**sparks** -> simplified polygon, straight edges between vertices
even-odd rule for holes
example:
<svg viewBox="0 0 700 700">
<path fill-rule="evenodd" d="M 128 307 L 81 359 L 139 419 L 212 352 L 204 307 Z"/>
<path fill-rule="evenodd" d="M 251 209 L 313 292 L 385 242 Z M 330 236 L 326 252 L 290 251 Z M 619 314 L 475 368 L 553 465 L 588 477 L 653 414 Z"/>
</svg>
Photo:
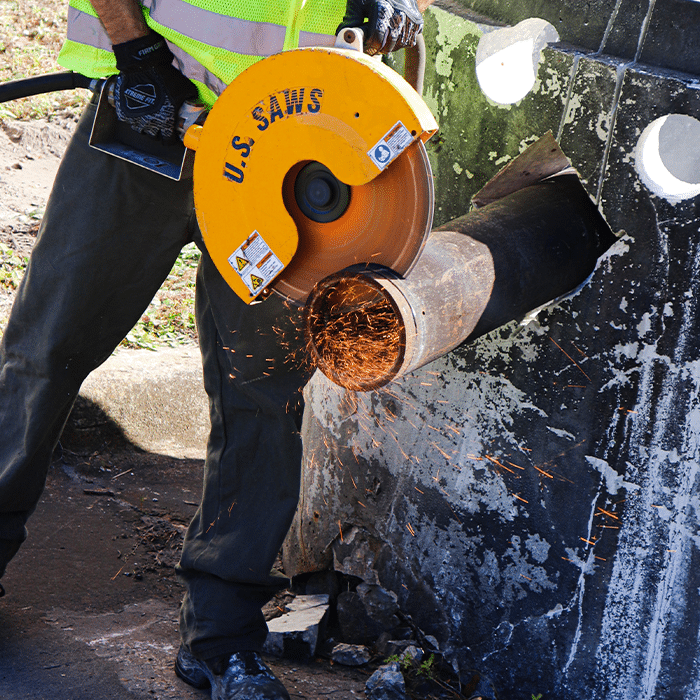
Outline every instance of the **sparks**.
<svg viewBox="0 0 700 700">
<path fill-rule="evenodd" d="M 581 372 L 589 381 L 591 381 L 590 377 L 586 373 L 574 359 L 550 336 L 549 337 L 554 344 Z"/>
</svg>

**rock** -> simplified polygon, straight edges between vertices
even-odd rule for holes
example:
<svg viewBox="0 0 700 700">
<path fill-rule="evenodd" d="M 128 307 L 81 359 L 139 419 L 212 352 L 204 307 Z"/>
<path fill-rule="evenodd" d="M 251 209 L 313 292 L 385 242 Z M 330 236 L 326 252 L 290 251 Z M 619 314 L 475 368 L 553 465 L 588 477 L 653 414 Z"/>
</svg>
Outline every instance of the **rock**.
<svg viewBox="0 0 700 700">
<path fill-rule="evenodd" d="M 439 643 L 437 639 L 432 635 L 425 635 L 424 640 L 429 646 L 431 651 L 436 652 L 440 651 Z"/>
<path fill-rule="evenodd" d="M 410 640 L 401 640 L 395 639 L 388 633 L 383 633 L 377 641 L 375 645 L 376 651 L 385 658 L 402 654 L 409 646 L 414 643 Z"/>
<path fill-rule="evenodd" d="M 353 644 L 372 644 L 379 636 L 383 630 L 382 626 L 369 615 L 359 595 L 355 592 L 345 591 L 338 596 L 336 610 L 342 638 L 345 642 Z"/>
<path fill-rule="evenodd" d="M 398 599 L 396 594 L 378 585 L 374 584 L 361 583 L 357 587 L 356 591 L 360 598 L 369 616 L 379 624 L 383 629 L 388 631 L 397 627 L 400 623 L 397 613 L 399 612 Z"/>
<path fill-rule="evenodd" d="M 357 586 L 356 592 L 347 591 L 342 593 L 338 596 L 337 607 L 338 620 L 342 631 L 343 638 L 347 643 L 362 644 L 373 644 L 383 632 L 390 632 L 400 625 L 398 601 L 395 594 L 375 584 L 362 583 Z"/>
<path fill-rule="evenodd" d="M 423 659 L 424 654 L 423 650 L 413 645 L 409 645 L 403 652 L 400 657 L 403 662 L 407 660 L 416 665 Z"/>
<path fill-rule="evenodd" d="M 339 643 L 334 646 L 331 653 L 331 659 L 335 662 L 347 666 L 360 666 L 366 664 L 370 658 L 370 653 L 367 647 L 363 645 L 356 645 L 343 643 Z"/>
<path fill-rule="evenodd" d="M 268 622 L 269 633 L 263 648 L 264 652 L 272 656 L 291 658 L 297 660 L 311 659 L 315 654 L 321 626 L 329 605 L 328 595 L 299 595 L 287 605 L 289 612 Z"/>
<path fill-rule="evenodd" d="M 368 700 L 407 700 L 405 684 L 403 676 L 400 671 L 399 664 L 394 662 L 381 667 L 368 679 L 365 690 Z"/>
</svg>

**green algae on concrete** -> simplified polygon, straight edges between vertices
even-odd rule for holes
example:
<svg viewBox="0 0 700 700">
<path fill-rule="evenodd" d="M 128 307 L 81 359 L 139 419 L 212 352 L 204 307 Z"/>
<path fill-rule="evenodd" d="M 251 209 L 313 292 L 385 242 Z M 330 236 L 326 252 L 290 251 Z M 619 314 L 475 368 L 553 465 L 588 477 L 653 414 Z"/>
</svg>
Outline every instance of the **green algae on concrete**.
<svg viewBox="0 0 700 700">
<path fill-rule="evenodd" d="M 435 178 L 436 200 L 435 223 L 439 225 L 469 211 L 471 197 L 509 161 L 549 130 L 557 133 L 565 107 L 573 61 L 573 56 L 547 49 L 542 52 L 536 83 L 528 95 L 514 105 L 501 105 L 490 100 L 483 94 L 476 77 L 476 49 L 483 33 L 492 29 L 449 13 L 439 8 L 431 8 L 425 15 L 425 31 L 428 50 L 424 92 L 424 98 L 437 118 L 440 126 L 439 132 L 428 142 L 427 146 Z"/>
</svg>

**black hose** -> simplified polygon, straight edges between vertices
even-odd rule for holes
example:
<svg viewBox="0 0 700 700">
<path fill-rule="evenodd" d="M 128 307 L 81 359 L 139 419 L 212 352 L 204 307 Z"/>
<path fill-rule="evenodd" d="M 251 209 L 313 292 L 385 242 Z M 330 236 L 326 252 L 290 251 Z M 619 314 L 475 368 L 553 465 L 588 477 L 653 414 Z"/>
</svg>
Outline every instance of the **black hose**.
<svg viewBox="0 0 700 700">
<path fill-rule="evenodd" d="M 72 72 L 62 72 L 13 81 L 0 84 L 0 103 L 25 97 L 44 93 L 78 88 L 95 89 L 98 81 L 78 73 Z"/>
</svg>

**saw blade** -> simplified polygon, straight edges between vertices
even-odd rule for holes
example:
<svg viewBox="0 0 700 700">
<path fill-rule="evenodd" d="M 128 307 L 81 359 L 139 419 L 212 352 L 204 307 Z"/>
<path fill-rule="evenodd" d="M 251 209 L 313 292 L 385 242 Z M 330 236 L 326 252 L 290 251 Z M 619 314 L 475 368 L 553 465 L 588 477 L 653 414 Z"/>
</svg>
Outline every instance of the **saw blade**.
<svg viewBox="0 0 700 700">
<path fill-rule="evenodd" d="M 434 188 L 431 168 L 423 142 L 417 139 L 381 173 L 367 184 L 350 188 L 350 200 L 346 210 L 337 220 L 324 223 L 312 220 L 301 211 L 294 194 L 294 182 L 305 163 L 300 163 L 290 170 L 283 184 L 284 202 L 298 229 L 299 245 L 291 262 L 273 285 L 276 292 L 297 303 L 304 303 L 316 283 L 331 274 L 358 263 L 371 263 L 386 266 L 402 276 L 409 272 L 419 255 L 432 228 L 434 205 Z"/>
</svg>

